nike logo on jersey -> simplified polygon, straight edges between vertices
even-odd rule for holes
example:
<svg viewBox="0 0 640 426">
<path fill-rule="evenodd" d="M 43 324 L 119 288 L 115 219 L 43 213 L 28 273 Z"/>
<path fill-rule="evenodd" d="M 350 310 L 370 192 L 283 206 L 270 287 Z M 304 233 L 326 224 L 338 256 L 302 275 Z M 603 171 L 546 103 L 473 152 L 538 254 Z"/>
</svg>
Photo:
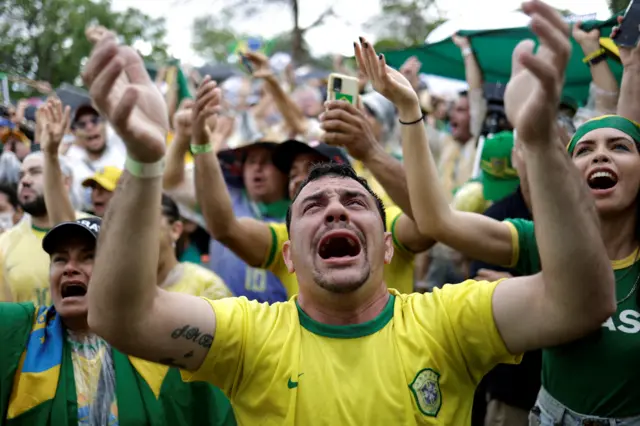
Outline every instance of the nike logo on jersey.
<svg viewBox="0 0 640 426">
<path fill-rule="evenodd" d="M 288 383 L 288 387 L 289 389 L 293 389 L 298 387 L 298 381 L 294 382 L 291 378 L 289 378 Z M 304 374 L 305 373 L 302 373 L 298 375 L 298 378 Z"/>
</svg>

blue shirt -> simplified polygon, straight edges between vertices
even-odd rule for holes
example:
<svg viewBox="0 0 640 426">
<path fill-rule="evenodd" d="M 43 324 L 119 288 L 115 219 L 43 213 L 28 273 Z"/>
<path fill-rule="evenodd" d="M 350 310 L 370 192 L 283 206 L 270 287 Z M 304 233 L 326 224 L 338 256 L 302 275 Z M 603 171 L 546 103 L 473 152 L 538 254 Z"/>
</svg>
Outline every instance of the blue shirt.
<svg viewBox="0 0 640 426">
<path fill-rule="evenodd" d="M 218 241 L 212 239 L 210 245 L 210 269 L 220 276 L 235 296 L 244 296 L 251 300 L 270 303 L 287 301 L 287 294 L 285 288 L 277 277 L 270 272 L 264 269 L 250 267 L 232 251 Z M 235 216 L 239 218 L 244 217 L 250 217 L 258 220 L 276 222 L 283 222 L 284 218 L 263 217 L 240 188 L 228 186 Z"/>
</svg>

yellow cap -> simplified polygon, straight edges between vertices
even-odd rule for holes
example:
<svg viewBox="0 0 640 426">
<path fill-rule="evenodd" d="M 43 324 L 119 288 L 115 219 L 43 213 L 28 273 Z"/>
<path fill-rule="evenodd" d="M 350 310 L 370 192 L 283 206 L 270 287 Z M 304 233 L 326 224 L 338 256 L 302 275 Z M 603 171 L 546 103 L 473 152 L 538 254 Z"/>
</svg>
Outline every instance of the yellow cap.
<svg viewBox="0 0 640 426">
<path fill-rule="evenodd" d="M 97 185 L 110 192 L 113 192 L 116 188 L 119 179 L 122 173 L 122 170 L 116 167 L 110 166 L 106 166 L 98 171 L 91 177 L 86 179 L 81 183 L 85 187 L 91 187 L 97 184 Z"/>
</svg>

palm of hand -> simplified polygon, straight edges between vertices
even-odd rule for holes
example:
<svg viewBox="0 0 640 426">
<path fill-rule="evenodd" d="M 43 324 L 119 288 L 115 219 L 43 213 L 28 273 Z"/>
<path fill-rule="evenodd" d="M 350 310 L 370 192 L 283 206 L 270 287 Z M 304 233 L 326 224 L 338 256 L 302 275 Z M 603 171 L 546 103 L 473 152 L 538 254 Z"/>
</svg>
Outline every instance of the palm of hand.
<svg viewBox="0 0 640 426">
<path fill-rule="evenodd" d="M 413 102 L 417 96 L 409 80 L 401 73 L 387 65 L 387 78 L 380 79 L 379 81 L 373 81 L 373 86 L 375 90 L 396 104 L 400 104 L 408 102 Z"/>
<path fill-rule="evenodd" d="M 556 101 L 549 98 L 538 81 L 535 78 L 530 84 L 530 90 L 525 94 L 520 107 L 516 114 L 512 123 L 518 132 L 518 138 L 528 142 L 545 141 L 550 133 L 549 129 L 555 122 L 555 108 L 551 107 Z"/>
</svg>

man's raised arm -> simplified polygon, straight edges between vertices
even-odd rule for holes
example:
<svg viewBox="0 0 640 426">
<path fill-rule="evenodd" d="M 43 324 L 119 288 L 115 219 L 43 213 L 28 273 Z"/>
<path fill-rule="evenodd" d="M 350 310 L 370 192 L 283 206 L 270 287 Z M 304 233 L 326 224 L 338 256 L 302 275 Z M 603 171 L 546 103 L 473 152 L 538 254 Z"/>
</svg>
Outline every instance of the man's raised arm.
<svg viewBox="0 0 640 426">
<path fill-rule="evenodd" d="M 128 157 L 125 172 L 105 218 L 105 231 L 101 234 L 89 292 L 89 324 L 91 329 L 123 352 L 142 358 L 195 370 L 201 365 L 212 343 L 215 330 L 215 315 L 205 299 L 160 290 L 157 285 L 157 267 L 159 252 L 159 228 L 163 164 L 166 133 L 168 129 L 167 110 L 162 96 L 149 77 L 140 56 L 130 47 L 118 46 L 114 34 L 105 34 L 97 42 L 82 75 L 94 102 L 126 144 Z M 180 331 L 186 328 L 193 331 L 188 339 Z"/>
<path fill-rule="evenodd" d="M 499 284 L 493 295 L 493 312 L 497 327 L 509 350 L 513 353 L 565 343 L 577 339 L 598 328 L 616 310 L 614 277 L 600 232 L 599 221 L 593 200 L 561 142 L 555 121 L 563 85 L 564 74 L 571 52 L 568 25 L 554 9 L 539 1 L 523 3 L 523 11 L 532 17 L 531 26 L 541 42 L 536 55 L 531 51 L 522 53 L 519 58 L 524 67 L 519 75 L 512 76 L 509 86 L 520 84 L 522 79 L 535 79 L 533 89 L 527 95 L 513 123 L 524 149 L 530 188 L 536 236 L 543 272 L 534 276 L 510 279 Z"/>
<path fill-rule="evenodd" d="M 266 261 L 271 242 L 271 231 L 266 223 L 250 218 L 236 218 L 233 210 L 232 203 L 215 150 L 211 143 L 211 131 L 208 127 L 204 117 L 213 111 L 207 111 L 207 106 L 213 101 L 217 106 L 221 95 L 220 91 L 210 77 L 206 76 L 198 90 L 196 101 L 193 111 L 193 133 L 196 195 L 209 232 L 212 237 L 228 247 L 250 266 L 261 267 Z"/>
</svg>

